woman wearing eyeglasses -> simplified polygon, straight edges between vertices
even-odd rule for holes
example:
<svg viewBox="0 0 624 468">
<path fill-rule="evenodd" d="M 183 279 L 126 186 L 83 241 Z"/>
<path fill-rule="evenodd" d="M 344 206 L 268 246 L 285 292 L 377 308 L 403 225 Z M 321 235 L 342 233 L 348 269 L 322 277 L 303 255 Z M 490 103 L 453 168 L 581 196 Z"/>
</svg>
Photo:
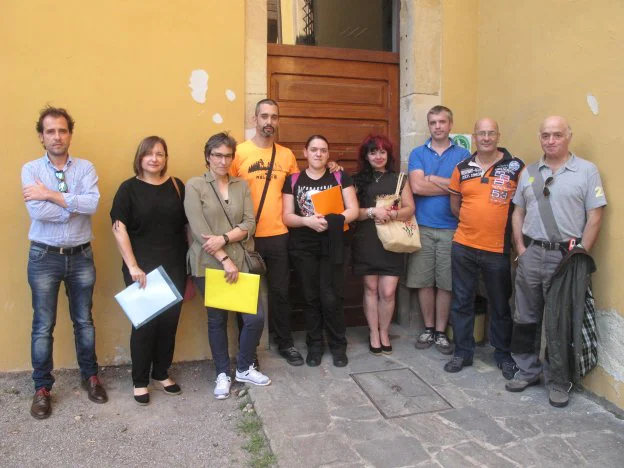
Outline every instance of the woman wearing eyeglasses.
<svg viewBox="0 0 624 468">
<path fill-rule="evenodd" d="M 283 189 L 283 221 L 289 228 L 289 251 L 291 262 L 300 278 L 301 290 L 305 304 L 307 356 L 306 363 L 312 367 L 320 365 L 324 351 L 325 341 L 323 335 L 325 331 L 335 367 L 345 367 L 348 363 L 346 352 L 347 342 L 343 306 L 344 266 L 343 252 L 344 248 L 343 235 L 344 225 L 356 219 L 358 212 L 358 205 L 351 178 L 341 170 L 331 174 L 328 168 L 329 150 L 327 139 L 321 135 L 313 135 L 307 140 L 303 153 L 308 162 L 308 167 L 300 173 L 291 175 L 286 179 Z M 341 213 L 324 215 L 317 213 L 311 196 L 336 186 L 340 186 L 345 209 Z"/>
<path fill-rule="evenodd" d="M 162 265 L 178 290 L 183 293 L 186 281 L 186 258 L 187 246 L 185 228 L 187 222 L 184 210 L 184 184 L 178 179 L 167 176 L 168 149 L 165 140 L 157 136 L 151 136 L 141 140 L 136 152 L 133 165 L 135 176 L 123 182 L 116 193 L 110 213 L 115 240 L 123 259 L 122 272 L 126 286 L 138 281 L 141 287 L 146 287 L 146 274 Z M 147 405 L 150 400 L 148 385 L 151 377 L 166 394 L 177 395 L 181 393 L 181 387 L 167 374 L 173 358 L 176 334 L 182 303 L 180 302 L 137 329 L 133 327 L 131 332 L 130 347 L 135 401 L 141 405 Z"/>
<path fill-rule="evenodd" d="M 190 179 L 187 185 L 187 194 L 184 204 L 193 240 L 189 253 L 189 262 L 199 290 L 205 296 L 205 268 L 222 269 L 227 282 L 236 283 L 239 273 L 248 271 L 244 255 L 244 248 L 253 250 L 253 234 L 255 230 L 255 220 L 249 187 L 245 181 L 228 175 L 236 149 L 237 142 L 228 133 L 219 133 L 209 138 L 204 149 L 204 158 L 208 170 L 203 176 Z M 208 307 L 208 333 L 211 350 L 216 369 L 215 399 L 229 398 L 232 376 L 229 359 L 227 330 L 228 310 Z M 243 323 L 240 338 L 235 375 L 236 381 L 262 386 L 269 385 L 272 381 L 253 366 L 254 353 L 264 327 L 264 314 L 259 306 L 256 315 L 241 314 Z"/>
</svg>

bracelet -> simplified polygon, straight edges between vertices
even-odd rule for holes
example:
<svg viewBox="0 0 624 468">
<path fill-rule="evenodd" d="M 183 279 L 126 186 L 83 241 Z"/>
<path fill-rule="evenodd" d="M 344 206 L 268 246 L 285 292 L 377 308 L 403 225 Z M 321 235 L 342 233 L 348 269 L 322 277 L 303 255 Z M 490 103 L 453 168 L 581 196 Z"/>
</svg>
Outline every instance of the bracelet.
<svg viewBox="0 0 624 468">
<path fill-rule="evenodd" d="M 371 207 L 370 206 L 367 210 L 367 218 L 370 219 L 374 219 L 373 208 Z"/>
<path fill-rule="evenodd" d="M 222 236 L 225 242 L 225 245 L 229 244 L 230 240 L 228 236 L 224 233 Z"/>
<path fill-rule="evenodd" d="M 219 262 L 222 263 L 229 259 L 229 256 L 225 255 L 227 256 L 224 256 L 221 260 L 220 258 Z"/>
</svg>

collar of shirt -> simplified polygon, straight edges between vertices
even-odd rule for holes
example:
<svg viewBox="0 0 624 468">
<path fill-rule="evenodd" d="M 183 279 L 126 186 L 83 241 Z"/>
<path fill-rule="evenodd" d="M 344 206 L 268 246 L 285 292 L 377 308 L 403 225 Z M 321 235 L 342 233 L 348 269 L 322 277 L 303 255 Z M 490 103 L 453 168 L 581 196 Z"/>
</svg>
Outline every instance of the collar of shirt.
<svg viewBox="0 0 624 468">
<path fill-rule="evenodd" d="M 431 146 L 432 138 L 430 137 L 425 143 L 425 145 L 430 151 L 439 156 L 442 156 L 436 152 Z M 456 146 L 454 142 L 449 138 L 449 146 L 443 151 L 442 155 L 448 151 L 455 146 Z"/>
<path fill-rule="evenodd" d="M 55 172 L 58 170 L 51 161 L 47 152 L 44 154 L 44 158 L 48 166 L 52 168 Z M 62 170 L 64 172 L 70 167 L 73 162 L 73 158 L 69 155 L 68 154 L 68 158 Z"/>
<path fill-rule="evenodd" d="M 578 169 L 578 161 L 576 155 L 570 151 L 570 156 L 566 162 L 562 167 L 568 170 L 576 172 Z M 539 171 L 540 170 L 545 167 L 548 167 L 545 162 L 545 156 L 541 156 L 538 167 Z M 558 171 L 561 171 L 561 167 Z"/>
</svg>

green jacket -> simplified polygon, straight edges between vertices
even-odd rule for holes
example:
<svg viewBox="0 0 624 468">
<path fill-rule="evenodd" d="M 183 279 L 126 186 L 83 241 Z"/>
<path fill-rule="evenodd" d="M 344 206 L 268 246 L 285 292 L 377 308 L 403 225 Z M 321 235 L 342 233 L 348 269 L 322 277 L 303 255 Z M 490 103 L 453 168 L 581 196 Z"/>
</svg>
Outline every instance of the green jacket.
<svg viewBox="0 0 624 468">
<path fill-rule="evenodd" d="M 229 176 L 229 201 L 226 205 L 217 188 L 212 174 L 209 170 L 203 176 L 190 179 L 187 184 L 184 205 L 193 241 L 187 256 L 187 260 L 192 276 L 205 277 L 205 268 L 223 269 L 222 264 L 214 257 L 203 250 L 202 245 L 205 241 L 200 234 L 213 235 L 221 235 L 231 230 L 232 226 L 228 221 L 222 207 L 224 207 L 234 227 L 238 227 L 247 232 L 247 238 L 241 242 L 232 242 L 224 246 L 224 250 L 240 271 L 247 272 L 248 268 L 245 262 L 243 242 L 250 251 L 254 248 L 253 236 L 256 226 L 252 202 L 248 185 L 243 179 Z"/>
</svg>

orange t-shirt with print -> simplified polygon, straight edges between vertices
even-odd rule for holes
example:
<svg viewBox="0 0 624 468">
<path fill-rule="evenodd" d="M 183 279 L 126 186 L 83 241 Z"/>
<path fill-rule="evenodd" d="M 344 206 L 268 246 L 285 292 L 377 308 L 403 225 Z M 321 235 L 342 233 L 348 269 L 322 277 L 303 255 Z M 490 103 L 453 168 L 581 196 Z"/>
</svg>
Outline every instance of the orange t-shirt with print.
<svg viewBox="0 0 624 468">
<path fill-rule="evenodd" d="M 256 227 L 255 237 L 266 237 L 284 234 L 289 231 L 282 221 L 282 190 L 286 177 L 291 174 L 299 172 L 295 156 L 291 150 L 276 143 L 276 153 L 274 166 L 260 218 Z M 250 187 L 252 200 L 254 205 L 254 212 L 257 213 L 264 187 L 272 153 L 272 147 L 262 148 L 255 145 L 250 139 L 236 146 L 236 153 L 230 169 L 230 174 L 244 179 Z"/>
</svg>

